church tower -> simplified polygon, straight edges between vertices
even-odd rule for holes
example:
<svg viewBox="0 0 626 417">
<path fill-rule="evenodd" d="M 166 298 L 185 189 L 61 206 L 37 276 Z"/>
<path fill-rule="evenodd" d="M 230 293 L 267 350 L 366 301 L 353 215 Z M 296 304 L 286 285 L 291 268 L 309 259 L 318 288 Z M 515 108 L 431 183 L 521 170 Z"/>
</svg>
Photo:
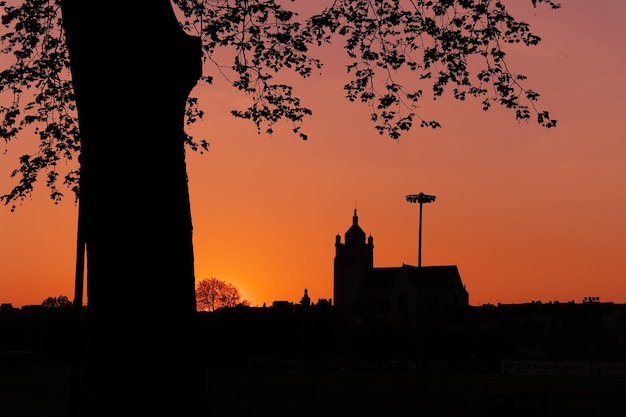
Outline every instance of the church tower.
<svg viewBox="0 0 626 417">
<path fill-rule="evenodd" d="M 345 243 L 341 243 L 341 236 L 337 235 L 335 241 L 336 254 L 334 260 L 334 303 L 336 312 L 340 316 L 359 316 L 362 309 L 359 302 L 364 287 L 366 275 L 373 269 L 373 237 L 371 236 L 366 240 L 366 235 L 358 223 L 357 211 L 355 208 L 352 225 L 345 234 Z"/>
</svg>

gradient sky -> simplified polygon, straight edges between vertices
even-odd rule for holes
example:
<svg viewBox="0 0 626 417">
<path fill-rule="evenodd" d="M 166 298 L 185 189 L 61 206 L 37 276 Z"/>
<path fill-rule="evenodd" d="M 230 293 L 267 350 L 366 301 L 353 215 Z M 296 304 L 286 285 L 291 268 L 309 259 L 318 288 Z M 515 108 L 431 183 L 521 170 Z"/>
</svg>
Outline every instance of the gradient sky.
<svg viewBox="0 0 626 417">
<path fill-rule="evenodd" d="M 418 206 L 405 202 L 405 195 L 422 192 L 438 196 L 436 202 L 424 207 L 423 265 L 457 265 L 470 295 L 470 304 L 581 300 L 587 296 L 599 296 L 601 301 L 626 302 L 626 47 L 626 3 L 622 0 L 563 0 L 561 10 L 535 9 L 515 1 L 516 17 L 526 20 L 544 40 L 538 47 L 510 51 L 509 64 L 529 77 L 527 85 L 542 94 L 539 107 L 548 109 L 559 122 L 555 130 L 516 122 L 512 114 L 498 108 L 483 112 L 478 101 L 459 103 L 447 99 L 423 102 L 422 116 L 442 122 L 442 130 L 415 129 L 396 142 L 375 132 L 366 108 L 343 99 L 344 70 L 339 45 L 319 51 L 326 64 L 322 74 L 302 82 L 295 79 L 297 91 L 314 113 L 304 124 L 310 140 L 303 142 L 292 135 L 288 125 L 279 126 L 272 136 L 258 135 L 253 124 L 228 116 L 244 99 L 222 81 L 195 89 L 206 111 L 205 120 L 192 131 L 212 144 L 208 155 L 190 154 L 188 160 L 194 230 L 196 279 L 215 277 L 233 283 L 254 306 L 278 300 L 298 301 L 307 287 L 312 300 L 332 297 L 334 237 L 350 228 L 355 203 L 363 230 L 374 237 L 374 266 L 394 266 L 417 263 L 417 232 Z M 63 294 L 73 297 L 76 226 L 76 208 L 71 197 L 55 207 L 43 186 L 13 213 L 0 206 L 0 303 L 39 304 L 47 297 Z M 9 176 L 20 154 L 33 152 L 34 142 L 25 140 L 7 145 L 5 155 L 0 155 L 0 193 L 6 193 L 13 183 Z"/>
</svg>

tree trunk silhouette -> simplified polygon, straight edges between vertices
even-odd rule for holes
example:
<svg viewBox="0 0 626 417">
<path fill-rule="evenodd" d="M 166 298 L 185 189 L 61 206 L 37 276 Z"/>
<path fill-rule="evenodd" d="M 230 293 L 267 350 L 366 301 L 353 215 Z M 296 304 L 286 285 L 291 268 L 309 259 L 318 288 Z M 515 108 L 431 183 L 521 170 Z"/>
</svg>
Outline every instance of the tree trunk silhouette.
<svg viewBox="0 0 626 417">
<path fill-rule="evenodd" d="M 103 1 L 63 0 L 61 5 L 81 131 L 81 163 L 80 196 L 87 253 L 87 326 L 82 383 L 78 414 L 88 416 L 140 416 L 203 415 L 206 411 L 203 370 L 198 364 L 194 336 L 195 301 L 191 218 L 184 150 L 184 114 L 186 99 L 201 74 L 201 47 L 199 39 L 186 35 L 179 26 L 169 0 L 125 0 Z"/>
</svg>

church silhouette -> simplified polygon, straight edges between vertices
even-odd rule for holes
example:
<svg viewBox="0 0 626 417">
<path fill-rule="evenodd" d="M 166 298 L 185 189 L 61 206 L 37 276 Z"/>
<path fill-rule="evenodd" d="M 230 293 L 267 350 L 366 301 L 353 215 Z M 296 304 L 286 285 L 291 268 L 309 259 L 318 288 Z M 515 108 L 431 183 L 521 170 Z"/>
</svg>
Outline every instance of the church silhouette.
<svg viewBox="0 0 626 417">
<path fill-rule="evenodd" d="M 398 267 L 374 267 L 373 256 L 374 243 L 371 234 L 368 238 L 358 223 L 357 211 L 355 208 L 351 227 L 346 231 L 344 243 L 341 242 L 341 236 L 337 235 L 335 241 L 336 254 L 334 260 L 334 301 L 335 311 L 338 317 L 369 320 L 374 319 L 383 319 L 393 321 L 414 322 L 420 313 L 422 318 L 426 317 L 430 320 L 443 320 L 463 312 L 469 305 L 469 296 L 456 265 L 432 266 L 417 267 L 405 264 Z"/>
</svg>

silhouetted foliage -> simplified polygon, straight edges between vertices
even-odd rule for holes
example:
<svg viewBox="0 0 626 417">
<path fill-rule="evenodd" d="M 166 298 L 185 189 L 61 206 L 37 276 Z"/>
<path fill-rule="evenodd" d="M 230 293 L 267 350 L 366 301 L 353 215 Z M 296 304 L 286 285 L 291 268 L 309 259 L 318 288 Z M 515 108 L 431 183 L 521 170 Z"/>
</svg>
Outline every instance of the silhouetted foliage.
<svg viewBox="0 0 626 417">
<path fill-rule="evenodd" d="M 59 308 L 64 308 L 71 307 L 72 303 L 67 296 L 63 295 L 59 295 L 58 297 L 49 297 L 45 299 L 42 303 L 43 308 L 44 307 Z"/>
<path fill-rule="evenodd" d="M 279 70 L 290 69 L 305 78 L 322 68 L 322 62 L 309 54 L 311 45 L 328 45 L 335 38 L 342 38 L 350 63 L 347 67 L 349 81 L 344 86 L 348 100 L 367 103 L 375 129 L 395 139 L 415 125 L 436 128 L 440 122 L 423 118 L 417 111 L 425 97 L 438 98 L 449 90 L 456 99 L 479 98 L 485 111 L 496 103 L 512 110 L 517 120 L 529 120 L 534 116 L 539 124 L 549 128 L 557 125 L 548 112 L 535 107 L 539 94 L 523 85 L 525 75 L 515 73 L 507 66 L 505 44 L 537 45 L 541 38 L 530 31 L 529 25 L 513 18 L 501 1 L 463 0 L 416 1 L 384 0 L 335 0 L 329 6 L 305 20 L 275 0 L 242 0 L 218 1 L 174 0 L 182 12 L 184 29 L 200 37 L 206 70 L 224 76 L 234 87 L 250 96 L 252 104 L 248 108 L 231 110 L 234 116 L 252 120 L 260 131 L 271 133 L 276 122 L 284 118 L 293 124 L 293 131 L 303 139 L 308 137 L 301 130 L 303 118 L 312 113 L 294 93 L 292 86 L 277 82 L 273 77 Z M 57 187 L 58 178 L 77 193 L 79 171 L 71 168 L 61 175 L 58 170 L 62 160 L 72 161 L 81 150 L 76 108 L 70 75 L 70 65 L 61 16 L 62 1 L 26 0 L 16 5 L 3 1 L 1 52 L 12 57 L 9 65 L 0 74 L 0 90 L 6 94 L 0 108 L 0 134 L 7 142 L 15 139 L 26 128 L 31 127 L 39 138 L 39 151 L 21 156 L 19 167 L 11 174 L 20 181 L 3 199 L 7 204 L 29 195 L 38 176 L 43 172 L 52 199 L 57 203 L 64 195 Z M 195 123 L 203 114 L 197 98 L 191 97 L 187 101 L 186 123 Z M 208 150 L 208 142 L 187 136 L 186 143 L 194 150 Z M 218 62 L 214 52 L 219 49 L 233 53 L 225 62 Z M 533 8 L 542 2 L 556 9 L 559 5 L 550 0 L 530 0 Z M 201 79 L 209 84 L 213 77 L 205 74 Z"/>
<path fill-rule="evenodd" d="M 246 305 L 250 303 L 242 299 L 238 289 L 233 285 L 224 281 L 212 277 L 207 279 L 202 280 L 197 283 L 196 292 L 196 306 L 198 311 L 212 312 L 218 309 L 226 307 L 234 307 L 240 304 Z"/>
</svg>

